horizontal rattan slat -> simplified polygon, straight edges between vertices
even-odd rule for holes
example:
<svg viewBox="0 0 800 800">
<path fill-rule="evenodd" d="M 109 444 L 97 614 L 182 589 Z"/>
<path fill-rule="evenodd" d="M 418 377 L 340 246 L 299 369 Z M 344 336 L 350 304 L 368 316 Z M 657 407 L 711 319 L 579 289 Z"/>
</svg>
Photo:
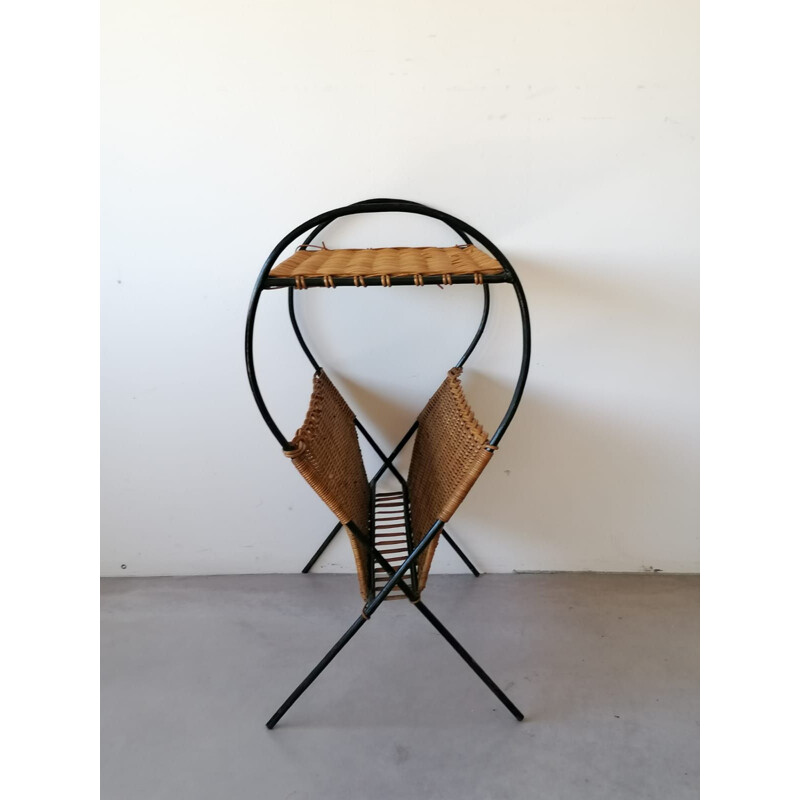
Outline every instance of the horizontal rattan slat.
<svg viewBox="0 0 800 800">
<path fill-rule="evenodd" d="M 504 270 L 497 260 L 473 245 L 446 247 L 407 247 L 364 249 L 301 249 L 274 268 L 269 275 L 269 283 L 276 284 L 287 279 L 302 289 L 306 285 L 341 285 L 341 278 L 358 286 L 379 284 L 390 285 L 393 279 L 409 279 L 418 284 L 432 282 L 451 283 L 454 276 L 460 276 L 458 282 L 465 280 L 481 283 L 484 276 L 503 276 Z M 307 284 L 310 279 L 315 284 Z"/>
</svg>

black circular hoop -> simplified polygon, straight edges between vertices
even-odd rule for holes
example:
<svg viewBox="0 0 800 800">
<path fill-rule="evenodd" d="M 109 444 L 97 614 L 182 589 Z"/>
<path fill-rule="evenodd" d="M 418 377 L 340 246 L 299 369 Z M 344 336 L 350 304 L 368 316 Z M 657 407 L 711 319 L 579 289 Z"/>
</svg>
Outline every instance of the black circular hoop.
<svg viewBox="0 0 800 800">
<path fill-rule="evenodd" d="M 261 293 L 266 287 L 270 271 L 287 246 L 307 232 L 311 231 L 303 243 L 308 244 L 328 225 L 336 219 L 354 214 L 392 212 L 412 213 L 437 219 L 445 223 L 467 243 L 471 244 L 470 237 L 482 245 L 497 259 L 504 271 L 504 282 L 512 283 L 518 302 L 522 324 L 522 356 L 519 374 L 508 409 L 488 444 L 496 447 L 507 429 L 520 403 L 529 370 L 531 345 L 530 320 L 526 299 L 519 278 L 505 255 L 485 236 L 476 229 L 451 215 L 416 202 L 396 199 L 379 198 L 363 201 L 329 211 L 307 220 L 284 237 L 272 251 L 264 263 L 255 285 L 248 310 L 245 334 L 245 357 L 249 382 L 257 406 L 268 427 L 285 451 L 294 449 L 274 421 L 265 404 L 256 378 L 253 351 L 253 339 L 256 314 Z M 484 309 L 478 331 L 457 366 L 462 366 L 474 349 L 485 328 L 489 310 L 489 285 L 484 283 Z M 289 286 L 289 313 L 293 328 L 306 355 L 316 370 L 320 368 L 300 333 L 294 312 L 293 289 Z"/>
</svg>

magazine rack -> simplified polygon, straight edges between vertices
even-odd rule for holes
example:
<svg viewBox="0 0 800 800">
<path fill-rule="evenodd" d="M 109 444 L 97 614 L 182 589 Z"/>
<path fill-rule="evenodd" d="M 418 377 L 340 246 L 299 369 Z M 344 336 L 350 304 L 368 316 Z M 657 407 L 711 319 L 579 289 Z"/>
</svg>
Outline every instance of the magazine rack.
<svg viewBox="0 0 800 800">
<path fill-rule="evenodd" d="M 339 520 L 303 570 L 307 572 L 343 526 L 352 546 L 364 606 L 357 619 L 268 721 L 270 730 L 386 599 L 406 596 L 468 664 L 517 719 L 522 721 L 522 713 L 421 600 L 439 537 L 443 536 L 476 576 L 479 572 L 444 528 L 490 460 L 518 408 L 527 377 L 530 358 L 530 322 L 523 289 L 509 261 L 491 241 L 474 228 L 448 214 L 414 202 L 390 199 L 372 199 L 329 211 L 307 221 L 286 235 L 269 255 L 256 282 L 247 317 L 245 341 L 247 372 L 255 401 L 266 424 L 296 468 Z M 471 283 L 482 288 L 484 304 L 478 330 L 463 356 L 451 370 L 403 438 L 387 457 L 347 404 L 311 352 L 300 331 L 294 311 L 294 291 L 315 287 L 438 286 Z M 305 421 L 292 439 L 287 439 L 269 414 L 256 378 L 253 354 L 254 324 L 262 291 L 287 287 L 289 318 L 300 345 L 314 369 L 313 388 Z M 522 356 L 519 374 L 507 411 L 493 435 L 488 435 L 478 422 L 467 401 L 459 379 L 464 366 L 485 330 L 490 304 L 490 283 L 510 283 L 515 290 L 522 321 Z M 352 214 L 403 212 L 435 218 L 447 224 L 463 242 L 451 247 L 401 247 L 370 249 L 331 249 L 311 243 L 332 221 Z M 359 446 L 358 431 L 384 462 L 372 478 L 367 478 Z M 407 479 L 396 468 L 393 461 L 416 433 Z M 400 491 L 378 492 L 377 483 L 387 470 L 399 481 Z M 308 234 L 295 253 L 275 267 L 280 256 L 293 241 Z"/>
</svg>

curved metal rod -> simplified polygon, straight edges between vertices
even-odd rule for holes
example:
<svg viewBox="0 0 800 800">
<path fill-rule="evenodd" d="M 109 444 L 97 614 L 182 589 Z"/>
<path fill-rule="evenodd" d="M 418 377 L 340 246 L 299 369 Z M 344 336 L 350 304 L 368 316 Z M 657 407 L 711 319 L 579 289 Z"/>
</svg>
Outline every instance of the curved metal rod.
<svg viewBox="0 0 800 800">
<path fill-rule="evenodd" d="M 472 341 L 463 355 L 456 365 L 458 368 L 462 368 L 464 364 L 472 353 L 483 334 L 487 323 L 490 305 L 490 300 L 489 283 L 483 283 L 484 297 L 484 304 L 482 316 L 479 325 L 478 329 Z"/>
<path fill-rule="evenodd" d="M 296 318 L 294 306 L 294 287 L 289 286 L 288 289 L 288 310 L 291 323 L 298 342 L 312 365 L 314 367 L 315 373 L 320 371 L 321 367 L 312 354 L 299 328 Z"/>
<path fill-rule="evenodd" d="M 248 378 L 255 401 L 267 425 L 284 450 L 293 449 L 267 410 L 257 382 L 253 354 L 253 342 L 254 326 L 259 300 L 270 271 L 286 247 L 309 230 L 340 217 L 361 213 L 407 212 L 438 219 L 452 227 L 458 227 L 485 247 L 500 263 L 515 289 L 522 321 L 523 350 L 519 375 L 507 412 L 488 444 L 496 446 L 502 438 L 520 403 L 530 365 L 530 319 L 524 292 L 514 269 L 502 251 L 490 240 L 473 227 L 449 214 L 430 208 L 398 201 L 379 201 L 338 208 L 313 217 L 295 228 L 282 239 L 267 258 L 257 279 L 248 310 L 245 333 L 245 356 Z"/>
<path fill-rule="evenodd" d="M 358 206 L 363 204 L 388 202 L 399 203 L 408 206 L 415 206 L 421 208 L 431 208 L 418 202 L 391 198 L 372 198 L 365 200 L 356 202 L 351 206 Z M 311 243 L 333 220 L 323 223 L 316 227 L 306 238 L 302 244 L 307 245 Z M 473 242 L 464 234 L 464 232 L 453 227 L 449 226 L 457 234 L 461 237 L 465 244 L 469 245 Z"/>
<path fill-rule="evenodd" d="M 294 288 L 290 286 L 288 290 L 288 307 L 291 323 L 298 342 L 314 368 L 317 373 L 321 368 L 312 353 L 300 330 L 296 319 L 294 305 Z M 489 284 L 484 282 L 484 306 L 483 313 L 478 330 L 467 350 L 455 366 L 461 368 L 471 354 L 484 332 L 489 312 Z M 425 208 L 424 204 L 403 200 L 394 200 L 386 198 L 377 198 L 361 201 L 352 205 L 359 205 L 363 203 L 386 202 L 396 202 Z M 308 245 L 331 223 L 321 223 L 304 240 L 303 245 Z M 461 231 L 451 227 L 454 232 L 458 234 L 467 245 L 471 245 L 471 240 Z"/>
<path fill-rule="evenodd" d="M 456 364 L 457 368 L 462 368 L 480 340 L 486 328 L 490 306 L 490 284 L 483 283 L 484 305 L 481 319 L 476 334 L 465 352 Z M 288 291 L 288 305 L 290 320 L 298 342 L 309 360 L 315 371 L 319 371 L 321 367 L 311 352 L 299 328 L 299 324 L 296 319 L 294 304 L 294 287 L 289 286 Z"/>
</svg>

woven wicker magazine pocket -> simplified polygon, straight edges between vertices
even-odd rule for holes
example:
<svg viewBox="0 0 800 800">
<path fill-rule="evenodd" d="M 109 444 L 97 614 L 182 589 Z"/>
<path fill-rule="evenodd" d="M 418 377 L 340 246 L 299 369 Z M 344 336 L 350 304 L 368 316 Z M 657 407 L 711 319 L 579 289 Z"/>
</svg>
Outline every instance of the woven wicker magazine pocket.
<svg viewBox="0 0 800 800">
<path fill-rule="evenodd" d="M 454 367 L 418 417 L 419 424 L 412 454 L 408 481 L 413 541 L 416 545 L 428 531 L 437 519 L 448 521 L 466 496 L 490 459 L 495 448 L 488 444 L 488 436 L 477 420 L 465 397 L 459 377 L 462 370 Z M 424 589 L 438 539 L 438 535 L 421 555 L 419 566 L 419 589 Z"/>
<path fill-rule="evenodd" d="M 292 441 L 296 449 L 287 453 L 300 473 L 344 526 L 353 521 L 361 531 L 368 531 L 370 511 L 370 493 L 352 411 L 324 372 L 320 370 L 314 377 L 312 394 L 305 420 Z M 348 534 L 353 549 L 362 597 L 367 597 L 368 559 L 366 548 L 348 528 Z"/>
</svg>

